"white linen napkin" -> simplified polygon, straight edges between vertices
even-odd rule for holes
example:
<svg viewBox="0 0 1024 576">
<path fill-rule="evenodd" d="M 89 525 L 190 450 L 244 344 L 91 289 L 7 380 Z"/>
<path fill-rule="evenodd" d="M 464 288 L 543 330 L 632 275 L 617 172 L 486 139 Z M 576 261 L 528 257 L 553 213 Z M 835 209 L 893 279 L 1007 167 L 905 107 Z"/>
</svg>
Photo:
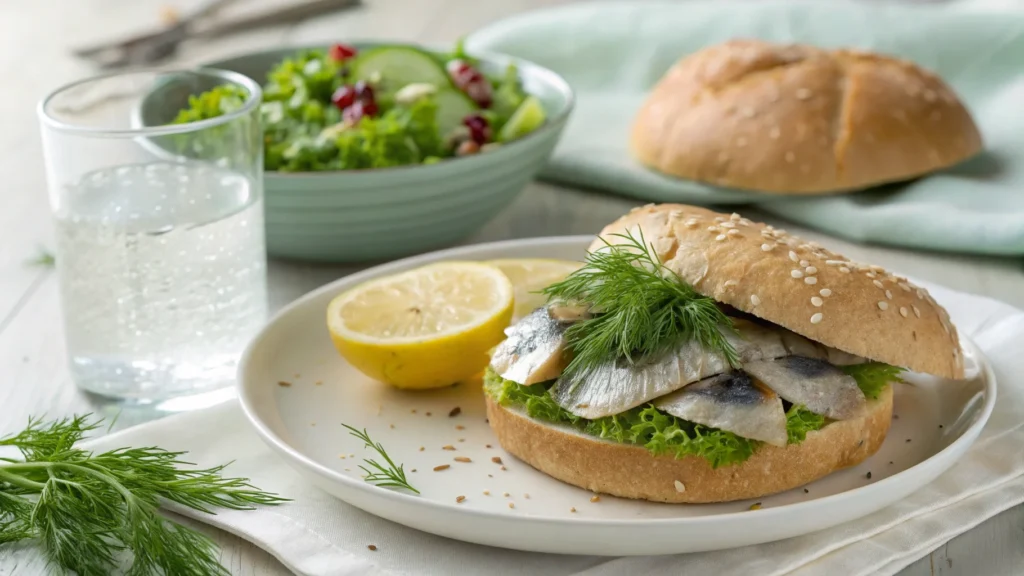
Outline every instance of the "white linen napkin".
<svg viewBox="0 0 1024 576">
<path fill-rule="evenodd" d="M 188 516 L 246 538 L 274 555 L 296 573 L 334 576 L 488 574 L 574 576 L 617 576 L 623 574 L 746 574 L 808 576 L 814 574 L 893 574 L 962 532 L 1024 500 L 1024 382 L 1024 312 L 990 299 L 929 287 L 934 297 L 947 308 L 960 331 L 973 339 L 991 360 L 999 385 L 997 406 L 981 437 L 960 462 L 930 485 L 895 505 L 864 518 L 817 533 L 773 543 L 721 551 L 670 556 L 610 558 L 525 553 L 459 542 L 410 529 L 365 513 L 330 496 L 306 482 L 268 449 L 249 428 L 236 401 L 132 428 L 91 442 L 95 450 L 131 445 L 159 445 L 168 449 L 189 451 L 188 460 L 207 466 L 234 460 L 227 473 L 251 478 L 255 485 L 295 499 L 286 505 L 244 512 L 223 511 L 213 516 L 178 510 Z"/>
</svg>

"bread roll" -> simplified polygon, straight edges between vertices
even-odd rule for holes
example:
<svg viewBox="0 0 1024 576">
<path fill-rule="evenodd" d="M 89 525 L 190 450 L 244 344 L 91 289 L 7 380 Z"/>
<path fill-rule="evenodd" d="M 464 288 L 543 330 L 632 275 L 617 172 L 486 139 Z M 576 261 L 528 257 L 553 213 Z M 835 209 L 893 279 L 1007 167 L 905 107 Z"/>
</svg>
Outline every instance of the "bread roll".
<svg viewBox="0 0 1024 576">
<path fill-rule="evenodd" d="M 680 60 L 655 87 L 634 121 L 631 137 L 631 149 L 639 163 L 666 174 L 726 187 L 783 194 L 825 194 L 852 190 L 913 178 L 959 163 L 981 151 L 982 139 L 969 113 L 950 88 L 940 78 L 908 61 L 855 50 L 826 50 L 804 45 L 782 45 L 743 39 L 708 48 Z"/>
</svg>

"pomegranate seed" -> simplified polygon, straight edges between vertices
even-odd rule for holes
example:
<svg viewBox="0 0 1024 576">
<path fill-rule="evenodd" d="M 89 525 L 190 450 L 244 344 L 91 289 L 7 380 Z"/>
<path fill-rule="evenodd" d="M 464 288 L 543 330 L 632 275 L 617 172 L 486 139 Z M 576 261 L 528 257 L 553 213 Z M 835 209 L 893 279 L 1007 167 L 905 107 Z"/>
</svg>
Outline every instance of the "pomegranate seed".
<svg viewBox="0 0 1024 576">
<path fill-rule="evenodd" d="M 378 112 L 378 106 L 374 103 L 360 100 L 356 100 L 352 105 L 344 109 L 342 115 L 344 121 L 354 124 L 359 122 L 359 120 L 365 116 L 375 116 Z"/>
<path fill-rule="evenodd" d="M 473 71 L 473 68 L 463 60 L 455 59 L 450 61 L 446 65 L 446 69 L 450 77 L 454 80 L 456 80 L 468 72 Z"/>
<path fill-rule="evenodd" d="M 481 77 L 480 81 L 475 81 L 467 85 L 463 90 L 476 104 L 483 108 L 489 108 L 492 102 L 492 97 L 491 86 L 486 80 Z"/>
<path fill-rule="evenodd" d="M 486 119 L 479 115 L 471 115 L 464 118 L 463 123 L 469 130 L 469 136 L 472 141 L 479 145 L 487 143 L 491 138 L 491 130 Z"/>
<path fill-rule="evenodd" d="M 346 109 L 356 101 L 357 95 L 357 91 L 351 86 L 343 85 L 334 92 L 332 96 L 332 101 L 336 107 L 342 110 Z"/>
<path fill-rule="evenodd" d="M 348 45 L 338 43 L 331 46 L 328 51 L 328 56 L 335 61 L 343 61 L 349 59 L 357 54 L 357 49 Z"/>
<path fill-rule="evenodd" d="M 369 84 L 361 80 L 356 83 L 354 88 L 356 96 L 361 100 L 374 102 L 375 98 L 374 90 Z"/>
</svg>

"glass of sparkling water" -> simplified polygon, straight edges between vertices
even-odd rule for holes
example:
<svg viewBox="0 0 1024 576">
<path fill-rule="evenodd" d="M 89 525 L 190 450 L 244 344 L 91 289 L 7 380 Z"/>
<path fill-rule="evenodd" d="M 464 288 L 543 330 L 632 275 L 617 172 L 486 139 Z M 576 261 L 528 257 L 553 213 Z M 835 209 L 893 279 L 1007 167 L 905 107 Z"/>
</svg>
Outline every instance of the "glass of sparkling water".
<svg viewBox="0 0 1024 576">
<path fill-rule="evenodd" d="M 257 83 L 239 74 L 213 70 L 192 71 L 135 71 L 110 74 L 66 85 L 45 98 L 39 106 L 50 201 L 56 234 L 56 258 L 68 359 L 74 382 L 86 391 L 126 403 L 155 405 L 156 409 L 181 410 L 204 406 L 229 395 L 241 349 L 266 320 L 266 275 L 262 183 L 262 136 L 259 121 L 261 91 Z M 226 96 L 212 103 L 207 118 L 185 123 L 172 123 L 193 97 L 220 86 Z"/>
</svg>

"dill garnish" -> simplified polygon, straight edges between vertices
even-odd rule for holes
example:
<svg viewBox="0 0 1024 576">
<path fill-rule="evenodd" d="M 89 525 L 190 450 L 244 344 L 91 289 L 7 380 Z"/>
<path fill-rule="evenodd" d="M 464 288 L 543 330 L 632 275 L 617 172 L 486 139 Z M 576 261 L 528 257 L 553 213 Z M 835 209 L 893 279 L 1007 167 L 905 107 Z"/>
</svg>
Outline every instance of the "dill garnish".
<svg viewBox="0 0 1024 576">
<path fill-rule="evenodd" d="M 127 574 L 229 574 L 218 562 L 217 547 L 207 536 L 159 515 L 160 502 L 168 501 L 213 515 L 213 507 L 248 510 L 259 504 L 277 504 L 287 499 L 256 489 L 246 479 L 222 477 L 223 465 L 206 469 L 178 468 L 189 464 L 180 459 L 184 452 L 171 452 L 155 447 L 121 448 L 97 454 L 74 446 L 89 432 L 98 428 L 102 422 L 87 415 L 49 422 L 31 418 L 24 431 L 0 439 L 0 445 L 19 449 L 22 459 L 0 458 L 0 544 L 33 539 L 42 547 L 51 565 L 59 572 L 72 571 L 83 576 L 106 575 L 121 567 L 124 552 L 130 553 L 131 563 Z"/>
<path fill-rule="evenodd" d="M 385 460 L 388 466 L 386 467 L 374 460 L 364 459 L 365 463 L 374 469 L 374 472 L 361 465 L 360 469 L 366 474 L 364 478 L 366 482 L 383 487 L 395 487 L 407 489 L 415 493 L 420 494 L 407 480 L 404 470 L 403 465 L 396 465 L 387 453 L 382 445 L 373 441 L 364 427 L 362 431 L 345 424 L 341 424 L 349 430 L 351 435 L 363 441 L 366 447 L 374 450 Z"/>
<path fill-rule="evenodd" d="M 47 268 L 51 268 L 55 266 L 56 259 L 54 253 L 43 247 L 39 247 L 37 250 L 37 255 L 33 257 L 25 262 L 26 266 Z"/>
<path fill-rule="evenodd" d="M 566 332 L 566 341 L 574 356 L 564 372 L 571 373 L 592 369 L 605 362 L 620 359 L 630 362 L 664 352 L 690 340 L 695 340 L 707 351 L 720 353 L 734 366 L 738 366 L 738 356 L 732 345 L 723 335 L 722 329 L 732 330 L 732 322 L 718 307 L 715 301 L 698 293 L 659 261 L 652 253 L 641 232 L 638 238 L 629 233 L 614 235 L 625 240 L 623 244 L 612 244 L 605 240 L 606 247 L 589 253 L 583 266 L 565 279 L 542 290 L 550 301 L 587 306 L 595 315 L 569 327 Z"/>
</svg>

